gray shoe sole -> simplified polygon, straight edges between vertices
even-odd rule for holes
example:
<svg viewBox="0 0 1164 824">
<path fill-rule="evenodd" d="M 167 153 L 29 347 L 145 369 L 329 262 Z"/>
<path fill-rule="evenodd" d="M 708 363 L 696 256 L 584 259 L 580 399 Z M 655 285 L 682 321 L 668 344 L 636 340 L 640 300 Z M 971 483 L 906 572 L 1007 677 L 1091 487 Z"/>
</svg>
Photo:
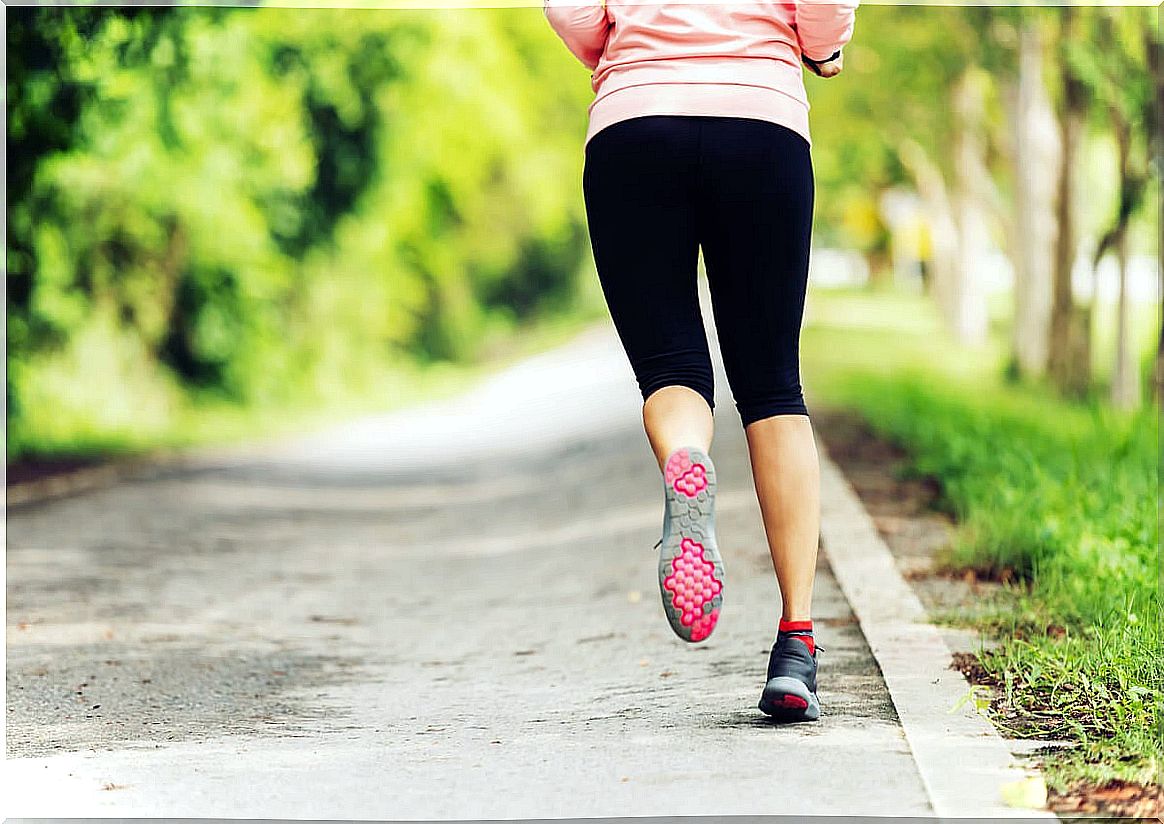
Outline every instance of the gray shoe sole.
<svg viewBox="0 0 1164 824">
<path fill-rule="evenodd" d="M 813 721 L 819 718 L 821 709 L 817 695 L 809 690 L 807 685 L 796 678 L 784 676 L 771 679 L 764 688 L 759 704 L 759 709 L 777 721 Z"/>
<path fill-rule="evenodd" d="M 669 456 L 664 472 L 665 505 L 664 524 L 658 566 L 659 587 L 665 613 L 674 632 L 685 641 L 695 643 L 705 640 L 715 628 L 721 611 L 725 578 L 724 565 L 717 549 L 714 525 L 714 509 L 716 482 L 714 466 L 706 452 L 696 447 L 682 447 Z"/>
</svg>

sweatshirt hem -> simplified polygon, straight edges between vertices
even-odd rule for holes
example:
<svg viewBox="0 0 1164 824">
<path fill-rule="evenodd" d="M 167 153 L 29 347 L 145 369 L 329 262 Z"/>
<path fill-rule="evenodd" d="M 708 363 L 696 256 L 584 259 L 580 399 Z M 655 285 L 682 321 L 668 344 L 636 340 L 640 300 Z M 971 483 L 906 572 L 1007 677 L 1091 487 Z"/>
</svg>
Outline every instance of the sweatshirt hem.
<svg viewBox="0 0 1164 824">
<path fill-rule="evenodd" d="M 622 87 L 602 96 L 590 105 L 589 121 L 583 147 L 602 129 L 616 122 L 638 116 L 657 114 L 736 117 L 764 120 L 784 126 L 800 134 L 811 148 L 811 139 L 807 103 L 778 89 L 746 84 L 687 82 L 657 82 Z"/>
</svg>

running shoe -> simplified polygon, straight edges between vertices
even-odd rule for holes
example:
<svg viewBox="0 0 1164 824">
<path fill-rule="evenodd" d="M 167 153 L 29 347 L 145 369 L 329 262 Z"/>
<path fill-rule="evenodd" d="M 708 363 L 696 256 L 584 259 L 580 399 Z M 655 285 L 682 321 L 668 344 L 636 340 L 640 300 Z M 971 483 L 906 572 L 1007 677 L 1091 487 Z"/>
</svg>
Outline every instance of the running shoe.
<svg viewBox="0 0 1164 824">
<path fill-rule="evenodd" d="M 759 702 L 759 709 L 777 721 L 816 721 L 820 715 L 820 705 L 817 694 L 817 666 L 816 653 L 810 653 L 807 645 L 792 635 L 779 633 L 771 651 L 767 671 L 767 680 Z"/>
<path fill-rule="evenodd" d="M 720 615 L 725 577 L 723 563 L 717 549 L 714 526 L 715 470 L 710 457 L 699 447 L 690 446 L 677 449 L 668 458 L 664 470 L 665 507 L 662 537 L 659 542 L 658 579 L 664 610 L 673 631 L 685 641 L 695 643 L 705 640 L 713 631 Z"/>
</svg>

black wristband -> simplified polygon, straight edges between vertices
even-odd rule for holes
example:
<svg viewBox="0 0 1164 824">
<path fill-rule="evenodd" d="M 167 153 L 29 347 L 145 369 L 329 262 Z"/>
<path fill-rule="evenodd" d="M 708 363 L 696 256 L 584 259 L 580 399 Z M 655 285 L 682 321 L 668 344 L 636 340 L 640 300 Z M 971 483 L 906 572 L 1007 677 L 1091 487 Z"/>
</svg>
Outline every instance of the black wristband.
<svg viewBox="0 0 1164 824">
<path fill-rule="evenodd" d="M 830 62 L 838 58 L 841 54 L 841 50 L 838 49 L 826 59 L 818 61 L 812 59 L 803 54 L 802 55 L 802 61 L 808 64 L 813 68 L 818 70 L 822 64 Z"/>
</svg>

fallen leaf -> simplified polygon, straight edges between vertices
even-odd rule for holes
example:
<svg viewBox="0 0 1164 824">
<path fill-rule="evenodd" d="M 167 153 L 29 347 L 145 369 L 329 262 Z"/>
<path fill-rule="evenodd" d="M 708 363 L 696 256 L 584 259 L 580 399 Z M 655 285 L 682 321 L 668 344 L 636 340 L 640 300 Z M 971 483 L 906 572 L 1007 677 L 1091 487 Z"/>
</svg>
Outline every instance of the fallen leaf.
<svg viewBox="0 0 1164 824">
<path fill-rule="evenodd" d="M 1037 774 L 1004 784 L 1000 789 L 1003 800 L 1008 806 L 1020 808 L 1037 809 L 1045 808 L 1047 801 L 1047 790 L 1042 774 Z"/>
</svg>

